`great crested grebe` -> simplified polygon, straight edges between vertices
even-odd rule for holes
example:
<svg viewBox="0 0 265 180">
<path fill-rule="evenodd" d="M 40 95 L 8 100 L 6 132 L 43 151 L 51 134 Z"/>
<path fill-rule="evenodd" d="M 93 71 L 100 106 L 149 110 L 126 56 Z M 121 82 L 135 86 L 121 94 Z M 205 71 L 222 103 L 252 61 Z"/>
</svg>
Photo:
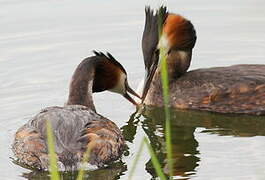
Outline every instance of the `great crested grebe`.
<svg viewBox="0 0 265 180">
<path fill-rule="evenodd" d="M 48 168 L 48 151 L 46 141 L 46 123 L 47 119 L 51 123 L 53 135 L 55 140 L 54 144 L 56 153 L 58 158 L 58 164 L 61 170 L 74 170 L 78 168 L 78 164 L 82 159 L 83 154 L 89 146 L 91 150 L 89 163 L 100 167 L 119 158 L 122 153 L 124 145 L 124 139 L 120 130 L 113 122 L 102 116 L 96 113 L 92 98 L 92 93 L 107 90 L 118 93 L 122 95 L 136 106 L 136 102 L 128 95 L 128 92 L 140 98 L 129 86 L 128 84 L 126 71 L 119 62 L 114 59 L 112 55 L 94 51 L 95 56 L 89 57 L 85 59 L 79 64 L 74 73 L 71 80 L 68 101 L 64 107 L 55 106 L 46 108 L 30 120 L 16 132 L 15 139 L 12 146 L 12 150 L 20 162 L 29 166 L 44 170 Z"/>
<path fill-rule="evenodd" d="M 180 15 L 169 13 L 165 7 L 161 7 L 155 12 L 147 6 L 145 10 L 146 14 L 145 26 L 142 39 L 142 47 L 146 72 L 146 76 L 143 88 L 142 100 L 144 104 L 158 106 L 163 106 L 163 100 L 160 76 L 160 68 L 158 67 L 159 59 L 159 49 L 162 48 L 166 51 L 166 58 L 169 82 L 170 106 L 174 108 L 202 110 L 224 113 L 242 113 L 258 115 L 265 114 L 265 65 L 235 65 L 227 67 L 219 67 L 193 70 L 188 72 L 192 56 L 192 50 L 196 41 L 196 32 L 192 23 L 188 20 Z M 158 29 L 159 25 L 161 28 L 161 34 L 159 40 Z"/>
</svg>

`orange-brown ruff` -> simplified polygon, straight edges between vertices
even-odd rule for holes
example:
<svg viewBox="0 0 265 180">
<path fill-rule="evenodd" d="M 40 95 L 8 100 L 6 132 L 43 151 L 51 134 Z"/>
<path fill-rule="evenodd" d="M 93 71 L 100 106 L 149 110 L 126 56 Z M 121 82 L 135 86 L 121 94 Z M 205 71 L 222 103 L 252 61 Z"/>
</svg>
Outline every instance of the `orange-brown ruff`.
<svg viewBox="0 0 265 180">
<path fill-rule="evenodd" d="M 158 58 L 159 48 L 164 48 L 167 53 L 167 61 L 169 81 L 170 106 L 174 108 L 187 109 L 203 110 L 222 113 L 244 113 L 258 115 L 265 115 L 265 65 L 237 65 L 226 67 L 221 67 L 201 69 L 186 72 L 189 67 L 192 55 L 192 50 L 196 41 L 196 32 L 191 22 L 179 15 L 168 13 L 165 7 L 161 7 L 155 14 L 149 7 L 146 10 L 146 19 L 142 42 L 144 58 L 147 74 L 143 91 L 144 95 L 144 103 L 148 105 L 163 106 L 163 100 L 160 76 L 160 68 L 158 67 Z M 163 28 L 161 37 L 158 41 L 158 36 L 154 33 L 149 32 L 158 32 L 158 14 L 162 15 L 163 22 L 162 26 Z"/>
<path fill-rule="evenodd" d="M 12 147 L 13 152 L 20 162 L 29 166 L 41 169 L 48 169 L 48 151 L 46 141 L 46 121 L 48 120 L 52 126 L 55 143 L 55 151 L 58 157 L 58 164 L 61 170 L 75 170 L 82 159 L 83 154 L 89 146 L 92 149 L 90 154 L 89 163 L 93 165 L 102 166 L 110 162 L 118 159 L 122 153 L 124 145 L 124 139 L 120 130 L 113 122 L 102 116 L 96 113 L 92 99 L 92 92 L 98 92 L 106 90 L 111 90 L 116 86 L 116 93 L 118 88 L 117 83 L 120 79 L 121 74 L 126 75 L 124 68 L 109 54 L 107 56 L 102 53 L 95 52 L 96 55 L 85 59 L 78 66 L 72 78 L 67 106 L 61 107 L 56 106 L 45 108 L 17 131 Z M 126 96 L 129 87 L 126 79 L 121 83 L 125 83 L 125 89 L 121 89 L 124 96 L 131 101 L 130 97 Z M 104 81 L 100 78 L 106 78 L 106 75 L 113 82 Z"/>
</svg>

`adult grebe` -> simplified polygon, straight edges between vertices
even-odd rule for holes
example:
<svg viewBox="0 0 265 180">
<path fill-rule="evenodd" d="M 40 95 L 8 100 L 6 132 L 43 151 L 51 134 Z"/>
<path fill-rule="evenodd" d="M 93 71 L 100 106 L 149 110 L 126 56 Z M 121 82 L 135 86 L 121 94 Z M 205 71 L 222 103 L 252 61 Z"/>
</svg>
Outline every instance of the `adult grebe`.
<svg viewBox="0 0 265 180">
<path fill-rule="evenodd" d="M 146 76 L 143 91 L 142 100 L 146 105 L 163 106 L 163 100 L 160 76 L 160 67 L 157 68 L 159 59 L 159 49 L 162 48 L 165 50 L 169 81 L 170 106 L 174 108 L 203 110 L 223 113 L 243 113 L 259 115 L 265 114 L 265 65 L 236 65 L 228 67 L 220 67 L 194 70 L 186 73 L 187 69 L 189 68 L 192 55 L 192 50 L 196 41 L 196 32 L 191 22 L 180 15 L 167 12 L 166 7 L 161 7 L 155 13 L 147 6 L 145 10 L 146 14 L 145 26 L 142 39 L 142 47 L 146 71 Z M 158 26 L 162 27 L 160 40 L 158 36 Z"/>
<path fill-rule="evenodd" d="M 100 167 L 110 162 L 119 158 L 122 152 L 124 144 L 124 139 L 118 127 L 111 121 L 96 113 L 92 98 L 92 93 L 107 90 L 121 94 L 131 102 L 136 105 L 135 101 L 128 95 L 128 92 L 139 97 L 129 86 L 128 84 L 126 71 L 119 62 L 114 59 L 112 55 L 94 51 L 95 56 L 89 57 L 83 60 L 76 69 L 71 79 L 68 101 L 64 107 L 57 106 L 45 108 L 17 131 L 12 147 L 13 152 L 20 162 L 29 166 L 41 169 L 48 169 L 48 155 L 46 129 L 46 121 L 48 120 L 51 124 L 55 141 L 54 144 L 56 153 L 58 157 L 58 164 L 61 170 L 73 170 L 77 168 L 78 164 L 82 159 L 83 154 L 89 146 L 91 149 L 89 163 Z"/>
</svg>

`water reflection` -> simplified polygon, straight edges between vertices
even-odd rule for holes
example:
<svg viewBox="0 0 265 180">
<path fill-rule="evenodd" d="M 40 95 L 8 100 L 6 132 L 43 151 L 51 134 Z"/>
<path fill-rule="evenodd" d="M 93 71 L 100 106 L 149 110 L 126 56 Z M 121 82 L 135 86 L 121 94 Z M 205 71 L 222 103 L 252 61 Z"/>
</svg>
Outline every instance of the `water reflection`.
<svg viewBox="0 0 265 180">
<path fill-rule="evenodd" d="M 185 177 L 190 175 L 195 174 L 195 169 L 198 165 L 199 158 L 196 155 L 199 153 L 197 149 L 198 143 L 194 137 L 195 126 L 185 126 L 178 124 L 172 123 L 172 144 L 174 176 L 181 176 Z M 147 135 L 150 141 L 151 145 L 157 153 L 161 164 L 164 171 L 167 173 L 167 164 L 165 159 L 166 157 L 166 153 L 164 137 L 164 128 L 165 118 L 163 109 L 159 108 L 147 108 L 144 114 L 146 118 L 143 123 L 143 128 Z M 146 165 L 147 171 L 155 178 L 155 173 L 150 160 Z M 179 120 L 179 118 L 171 116 L 173 121 Z M 172 115 L 177 113 L 171 113 Z"/>
<path fill-rule="evenodd" d="M 91 171 L 85 171 L 84 175 L 84 179 L 103 180 L 113 180 L 120 179 L 121 176 L 124 175 L 124 172 L 127 171 L 127 166 L 122 162 L 115 162 L 107 167 Z M 38 179 L 49 180 L 50 178 L 50 176 L 48 172 L 46 171 L 42 171 L 32 170 L 31 172 L 27 173 L 23 173 L 21 176 L 27 179 L 32 180 L 40 180 Z M 64 172 L 60 173 L 60 179 L 69 180 L 74 180 L 77 178 L 78 172 L 76 171 L 72 171 L 74 172 Z"/>
<path fill-rule="evenodd" d="M 206 133 L 210 135 L 213 134 L 221 136 L 246 137 L 257 136 L 265 136 L 265 117 L 250 116 L 242 115 L 225 115 L 205 112 L 193 111 L 189 111 L 171 110 L 171 119 L 172 141 L 174 176 L 183 179 L 190 179 L 192 176 L 196 176 L 197 169 L 200 165 L 200 154 L 199 149 L 200 143 L 196 139 L 196 133 Z M 163 108 L 147 107 L 141 116 L 141 119 L 137 113 L 132 114 L 129 120 L 121 129 L 127 142 L 134 143 L 136 133 L 139 132 L 139 127 L 143 129 L 151 144 L 165 173 L 167 173 L 168 169 L 166 159 L 166 153 L 164 135 L 165 120 Z M 125 163 L 121 161 L 118 161 L 105 168 L 85 172 L 85 178 L 94 179 L 104 179 L 109 180 L 122 178 L 127 171 L 127 167 Z M 32 170 L 31 172 L 22 174 L 21 176 L 27 179 L 50 179 L 48 172 L 41 172 Z M 150 158 L 145 164 L 145 171 L 151 175 L 154 179 L 157 177 Z M 61 174 L 62 179 L 76 179 L 77 175 L 77 172 L 66 172 Z M 127 156 L 131 153 L 137 153 L 128 147 L 123 154 Z"/>
<path fill-rule="evenodd" d="M 227 115 L 195 111 L 181 111 L 171 110 L 171 119 L 172 141 L 174 169 L 174 176 L 188 179 L 192 175 L 196 175 L 196 169 L 199 165 L 200 160 L 199 143 L 195 138 L 195 132 L 196 128 L 200 128 L 200 132 L 196 131 L 198 133 L 216 134 L 222 136 L 246 137 L 257 136 L 265 136 L 265 117 L 261 117 L 241 115 Z M 144 119 L 141 126 L 149 139 L 150 143 L 157 155 L 160 163 L 165 173 L 169 172 L 168 171 L 166 160 L 166 155 L 164 135 L 164 126 L 165 120 L 163 108 L 147 107 L 144 113 L 143 112 Z M 127 141 L 132 143 L 137 130 L 139 119 L 135 118 L 135 114 L 133 114 L 130 119 L 124 127 L 122 127 L 123 133 Z M 146 164 L 146 170 L 153 178 L 157 177 L 150 159 Z"/>
</svg>

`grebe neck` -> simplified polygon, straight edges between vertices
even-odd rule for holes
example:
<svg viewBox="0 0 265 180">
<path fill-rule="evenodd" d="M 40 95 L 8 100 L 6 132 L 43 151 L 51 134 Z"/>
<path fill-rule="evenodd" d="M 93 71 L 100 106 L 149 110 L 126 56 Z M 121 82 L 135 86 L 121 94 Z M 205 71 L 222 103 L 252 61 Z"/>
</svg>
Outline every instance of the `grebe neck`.
<svg viewBox="0 0 265 180">
<path fill-rule="evenodd" d="M 70 85 L 69 92 L 68 100 L 66 104 L 69 105 L 82 105 L 88 107 L 96 112 L 92 97 L 92 88 L 94 79 L 95 69 L 95 63 L 92 59 L 87 58 L 80 63 L 76 69 L 72 77 Z"/>
<path fill-rule="evenodd" d="M 176 79 L 182 75 L 186 72 L 187 72 L 188 68 L 189 68 L 192 54 L 192 51 L 190 50 L 173 50 L 169 52 L 167 56 L 167 65 L 169 80 L 173 80 Z"/>
</svg>

